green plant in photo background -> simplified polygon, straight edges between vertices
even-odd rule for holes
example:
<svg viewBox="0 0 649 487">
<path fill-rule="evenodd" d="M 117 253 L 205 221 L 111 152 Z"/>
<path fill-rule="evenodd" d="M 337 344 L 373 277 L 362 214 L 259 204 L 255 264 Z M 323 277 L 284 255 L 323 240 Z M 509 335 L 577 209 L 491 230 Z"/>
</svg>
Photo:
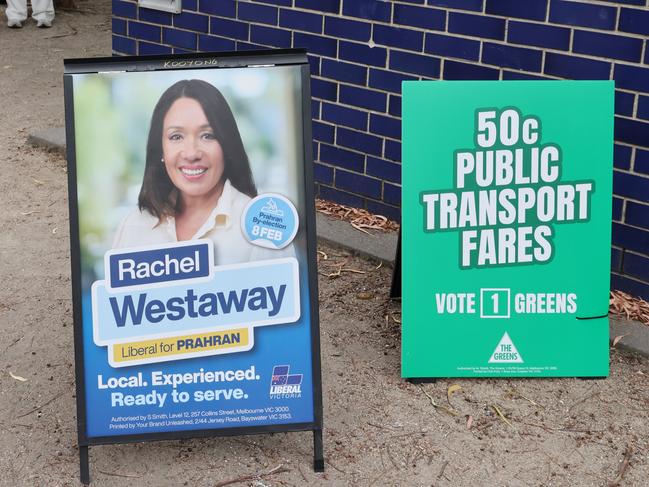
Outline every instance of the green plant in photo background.
<svg viewBox="0 0 649 487">
<path fill-rule="evenodd" d="M 124 141 L 118 128 L 118 118 L 115 113 L 111 99 L 111 80 L 98 76 L 89 76 L 83 78 L 75 89 L 75 136 L 78 186 L 79 222 L 80 234 L 84 236 L 81 242 L 82 266 L 87 272 L 94 267 L 94 246 L 101 246 L 106 237 L 109 225 L 109 209 L 115 205 L 119 196 L 119 186 L 114 174 L 123 174 L 129 162 L 123 158 Z M 87 275 L 83 278 L 94 280 L 95 275 Z"/>
<path fill-rule="evenodd" d="M 204 79 L 220 89 L 230 105 L 238 125 L 250 162 L 257 188 L 261 192 L 272 192 L 282 188 L 295 186 L 286 179 L 294 177 L 297 158 L 302 157 L 302 140 L 295 137 L 296 130 L 301 131 L 301 127 L 294 127 L 294 111 L 298 109 L 301 92 L 297 89 L 298 71 L 291 69 L 270 71 L 256 68 L 256 70 L 226 70 L 215 74 L 206 70 L 169 72 L 162 76 L 157 72 L 95 74 L 79 75 L 74 82 L 75 134 L 80 241 L 84 278 L 90 282 L 103 277 L 103 254 L 111 248 L 115 230 L 125 215 L 136 206 L 145 166 L 146 148 L 151 115 L 160 95 L 177 80 L 195 78 Z M 294 199 L 298 195 L 286 195 Z"/>
</svg>

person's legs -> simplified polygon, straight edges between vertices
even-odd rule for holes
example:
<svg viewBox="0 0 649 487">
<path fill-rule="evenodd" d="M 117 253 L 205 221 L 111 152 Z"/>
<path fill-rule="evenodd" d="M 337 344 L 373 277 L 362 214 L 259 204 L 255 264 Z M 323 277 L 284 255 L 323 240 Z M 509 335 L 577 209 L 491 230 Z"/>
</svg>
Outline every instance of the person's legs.
<svg viewBox="0 0 649 487">
<path fill-rule="evenodd" d="M 24 22 L 27 18 L 27 0 L 7 0 L 6 17 L 7 15 L 8 23 L 8 27 L 21 27 L 22 22 Z"/>
<path fill-rule="evenodd" d="M 32 0 L 32 17 L 36 20 L 39 27 L 50 27 L 55 16 L 55 13 L 53 5 L 53 0 Z"/>
</svg>

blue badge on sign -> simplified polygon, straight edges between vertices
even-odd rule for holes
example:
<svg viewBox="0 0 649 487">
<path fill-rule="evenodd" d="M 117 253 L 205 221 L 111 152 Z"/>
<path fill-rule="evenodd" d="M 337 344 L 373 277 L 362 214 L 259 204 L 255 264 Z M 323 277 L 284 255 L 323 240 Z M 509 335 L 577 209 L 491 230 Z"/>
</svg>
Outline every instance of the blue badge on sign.
<svg viewBox="0 0 649 487">
<path fill-rule="evenodd" d="M 244 210 L 241 222 L 242 231 L 249 242 L 262 247 L 273 249 L 282 249 L 291 243 L 296 235 L 299 223 L 296 208 L 286 197 L 275 193 L 266 193 L 257 196 L 250 201 Z"/>
</svg>

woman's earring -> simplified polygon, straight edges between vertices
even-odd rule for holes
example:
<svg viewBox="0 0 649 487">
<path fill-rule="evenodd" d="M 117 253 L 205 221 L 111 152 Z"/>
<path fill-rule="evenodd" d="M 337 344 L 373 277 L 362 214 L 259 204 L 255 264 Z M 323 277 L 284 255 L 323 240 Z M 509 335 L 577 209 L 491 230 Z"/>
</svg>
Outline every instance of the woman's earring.
<svg viewBox="0 0 649 487">
<path fill-rule="evenodd" d="M 161 163 L 163 163 L 164 165 L 165 160 L 164 162 L 164 157 L 161 157 Z"/>
</svg>

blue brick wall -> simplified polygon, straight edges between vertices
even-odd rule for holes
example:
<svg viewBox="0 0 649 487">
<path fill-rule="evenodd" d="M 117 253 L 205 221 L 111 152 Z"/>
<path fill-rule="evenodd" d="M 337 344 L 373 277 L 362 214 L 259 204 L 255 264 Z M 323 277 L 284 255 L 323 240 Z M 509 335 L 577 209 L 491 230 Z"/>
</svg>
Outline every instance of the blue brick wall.
<svg viewBox="0 0 649 487">
<path fill-rule="evenodd" d="M 116 54 L 166 54 L 196 51 L 244 50 L 265 47 L 305 47 L 309 52 L 312 75 L 314 156 L 317 193 L 321 197 L 400 219 L 401 170 L 400 155 L 401 80 L 426 79 L 616 79 L 612 272 L 612 287 L 649 299 L 649 0 L 590 1 L 580 0 L 183 0 L 183 14 L 177 15 L 139 8 L 136 0 L 113 0 L 113 49 Z"/>
</svg>

